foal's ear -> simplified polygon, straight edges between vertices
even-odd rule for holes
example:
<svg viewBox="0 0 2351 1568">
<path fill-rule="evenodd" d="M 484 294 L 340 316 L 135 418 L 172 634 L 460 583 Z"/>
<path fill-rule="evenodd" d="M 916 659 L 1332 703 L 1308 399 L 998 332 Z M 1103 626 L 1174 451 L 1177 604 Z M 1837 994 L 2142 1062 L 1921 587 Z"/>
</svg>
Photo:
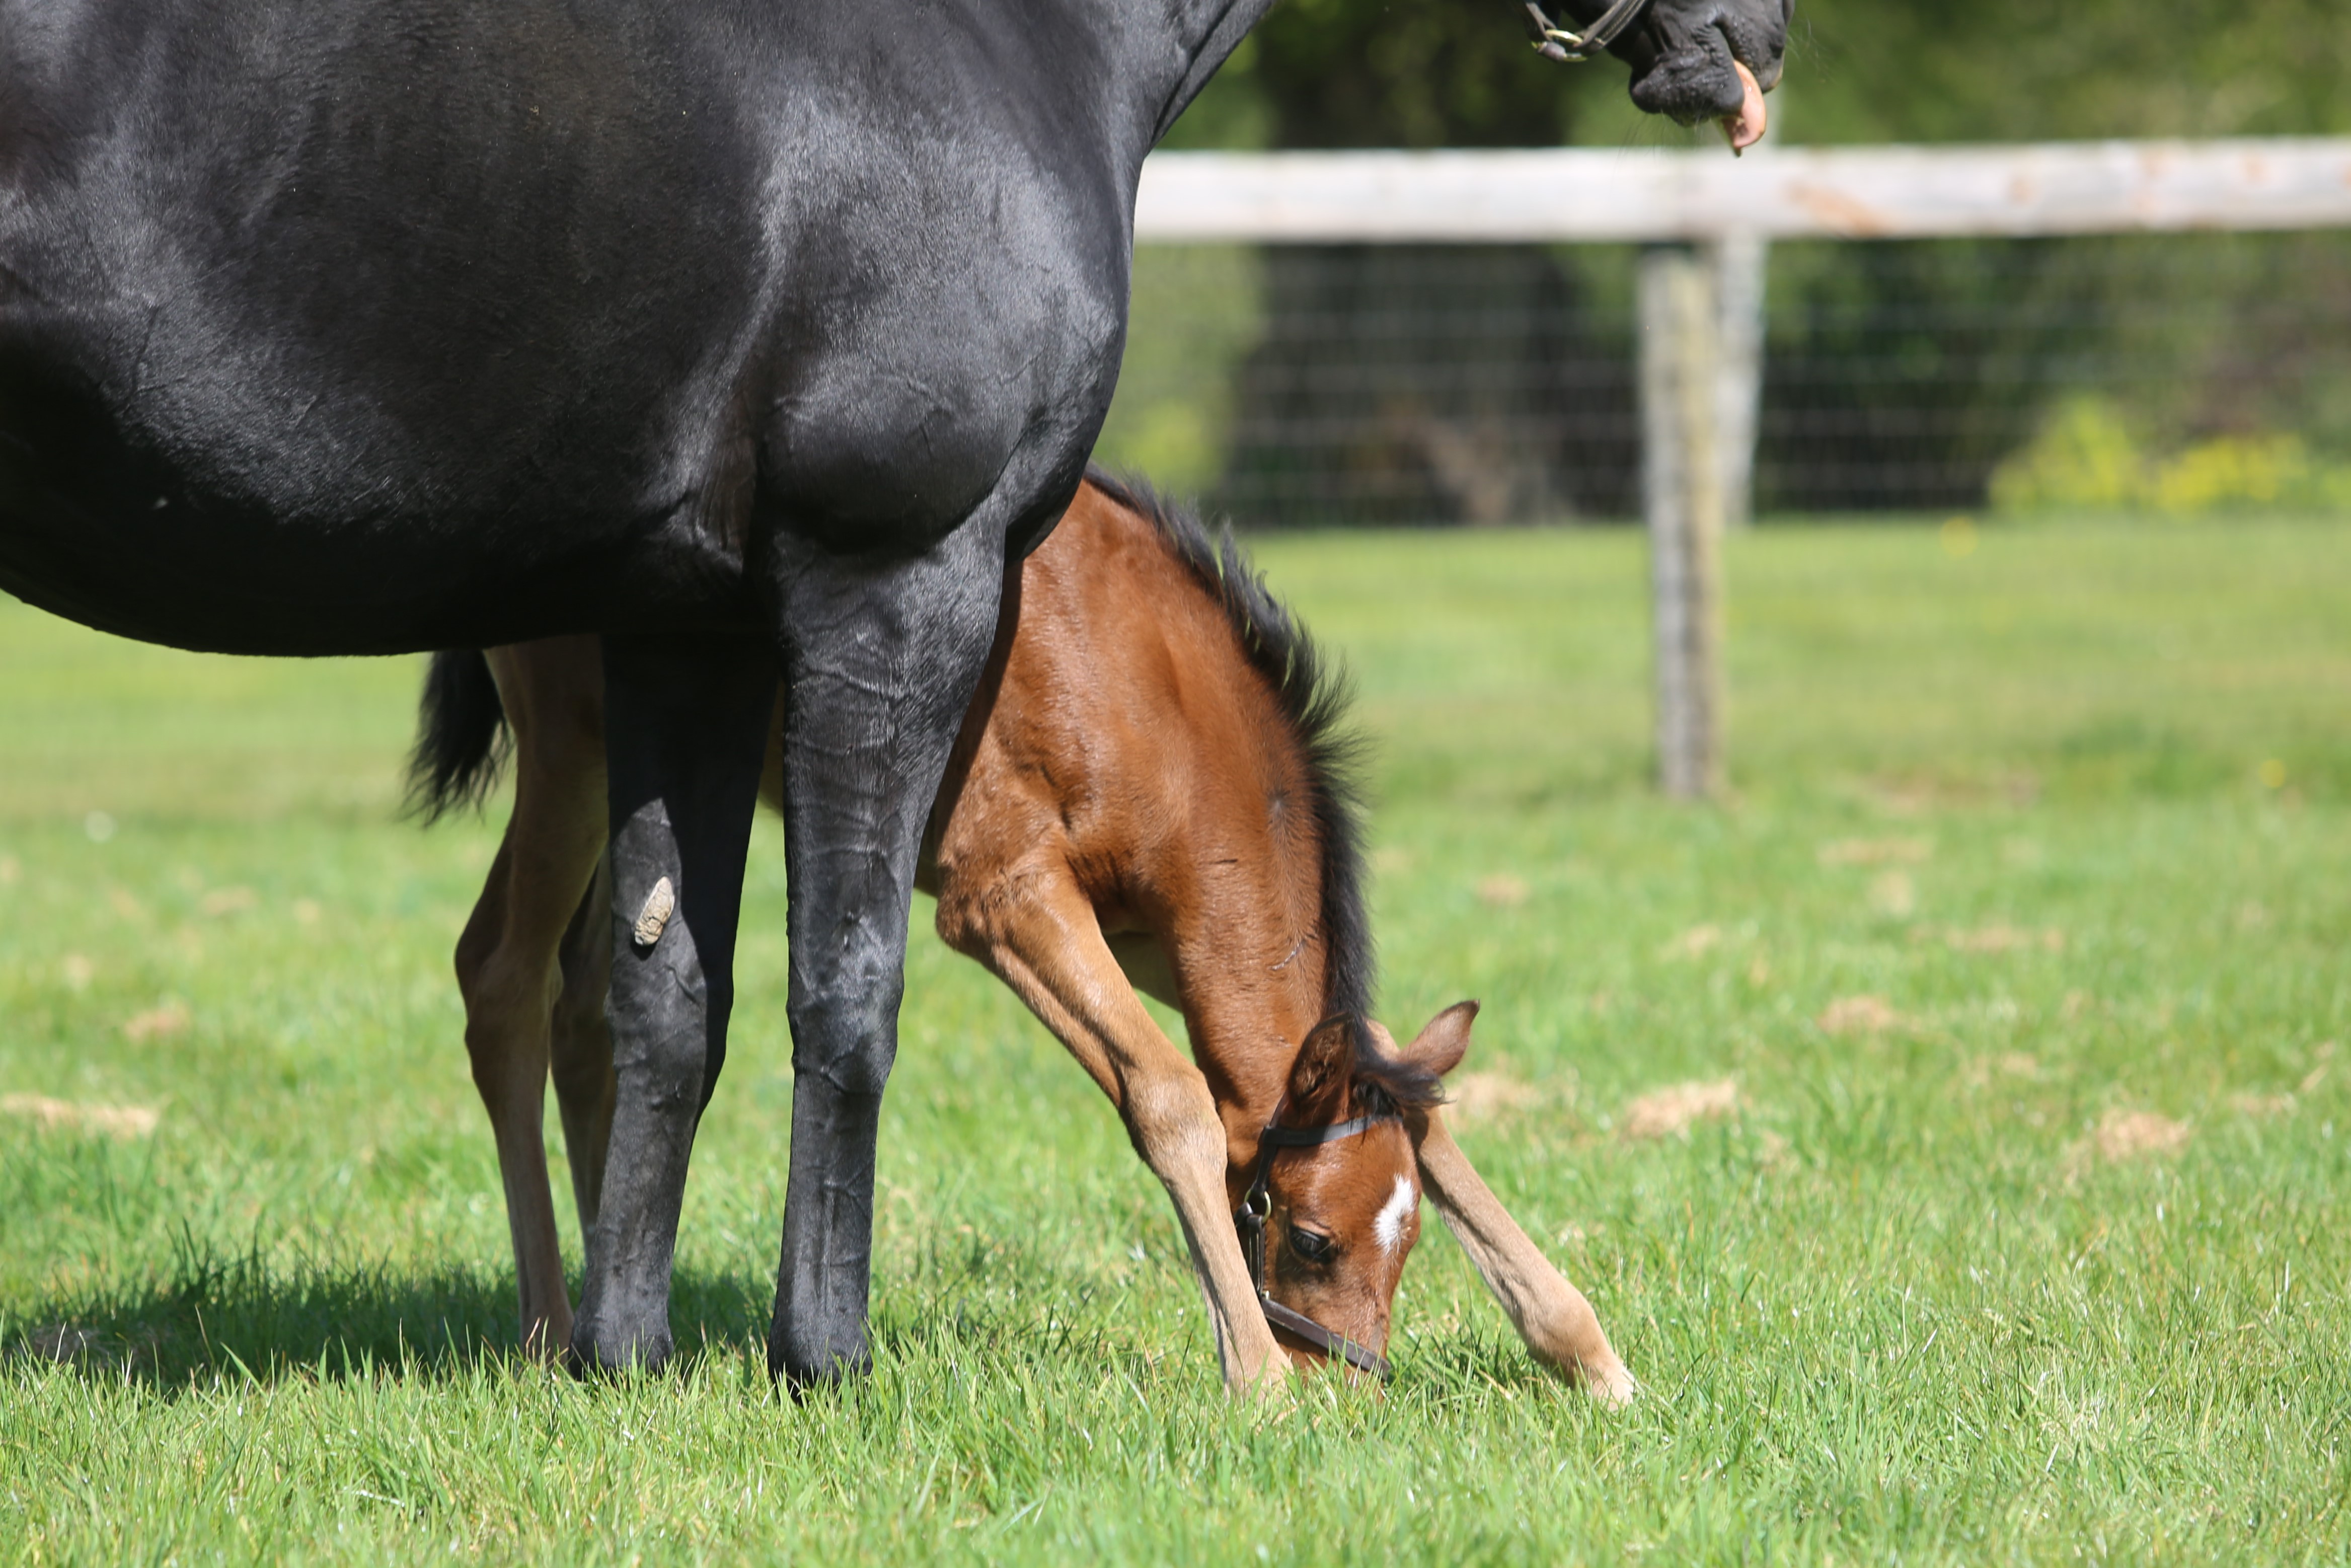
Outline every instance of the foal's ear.
<svg viewBox="0 0 2351 1568">
<path fill-rule="evenodd" d="M 1311 1031 L 1295 1056 L 1289 1077 L 1288 1094 L 1290 1117 L 1298 1122 L 1333 1121 L 1343 1118 L 1354 1068 L 1354 1044 L 1351 1020 L 1343 1015 L 1324 1019 Z"/>
<path fill-rule="evenodd" d="M 1467 1000 L 1453 1005 L 1435 1017 L 1402 1053 L 1405 1060 L 1440 1077 L 1451 1071 L 1462 1060 L 1469 1045 L 1471 1026 L 1480 1006 L 1476 1000 Z"/>
</svg>

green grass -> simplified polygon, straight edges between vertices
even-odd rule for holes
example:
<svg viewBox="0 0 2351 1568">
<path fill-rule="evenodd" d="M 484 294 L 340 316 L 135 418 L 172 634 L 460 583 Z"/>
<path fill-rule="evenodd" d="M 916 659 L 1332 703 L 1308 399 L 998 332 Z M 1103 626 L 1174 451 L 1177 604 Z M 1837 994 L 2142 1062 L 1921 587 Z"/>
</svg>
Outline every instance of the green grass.
<svg viewBox="0 0 2351 1568">
<path fill-rule="evenodd" d="M 1956 559 L 1932 528 L 1775 528 L 1730 547 L 1735 798 L 1724 810 L 1673 810 L 1646 790 L 1646 636 L 1639 541 L 1619 533 L 1282 538 L 1259 559 L 1360 675 L 1370 729 L 1386 1016 L 1406 1028 L 1460 995 L 1484 998 L 1460 1136 L 1508 1203 L 1589 1294 L 1650 1396 L 1610 1416 L 1537 1373 L 1436 1225 L 1408 1270 L 1388 1397 L 1317 1388 L 1270 1412 L 1228 1406 L 1168 1208 L 1096 1092 L 1000 987 L 922 936 L 884 1129 L 871 1382 L 798 1406 L 769 1389 L 761 1361 L 789 1124 L 779 843 L 763 825 L 751 873 L 734 1056 L 701 1135 L 679 1254 L 680 1375 L 580 1386 L 508 1358 L 515 1308 L 494 1159 L 465 1070 L 447 954 L 495 842 L 489 823 L 419 831 L 393 819 L 414 664 L 251 664 L 135 648 L 0 603 L 0 1092 L 160 1111 L 152 1136 L 120 1139 L 0 1114 L 0 1557 L 30 1562 L 230 1559 L 1422 1561 L 2343 1561 L 2351 1555 L 2351 549 L 2330 523 L 2176 528 L 2113 521 L 1985 531 Z M 1626 1136 L 1629 1106 L 1661 1085 L 1729 1079 L 1740 1112 L 1658 1140 Z M 2114 1159 L 2116 1116 L 2180 1123 L 2184 1145 Z M 1896 1015 L 1886 1028 L 1832 1030 L 1820 1020 L 1862 996 Z"/>
</svg>

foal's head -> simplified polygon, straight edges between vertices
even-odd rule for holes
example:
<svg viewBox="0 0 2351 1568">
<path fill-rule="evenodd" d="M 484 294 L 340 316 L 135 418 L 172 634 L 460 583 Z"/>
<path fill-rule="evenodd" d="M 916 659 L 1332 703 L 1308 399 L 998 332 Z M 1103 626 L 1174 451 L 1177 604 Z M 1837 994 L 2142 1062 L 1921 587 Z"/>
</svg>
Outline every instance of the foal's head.
<svg viewBox="0 0 2351 1568">
<path fill-rule="evenodd" d="M 1326 1020 L 1311 1032 L 1294 1059 L 1278 1125 L 1299 1130 L 1332 1127 L 1362 1117 L 1376 1118 L 1364 1131 L 1323 1144 L 1278 1150 L 1270 1165 L 1270 1213 L 1267 1224 L 1267 1286 L 1274 1301 L 1374 1351 L 1384 1354 L 1390 1335 L 1391 1306 L 1404 1264 L 1419 1235 L 1420 1183 L 1410 1118 L 1441 1100 L 1441 1077 L 1462 1061 L 1478 1004 L 1465 1001 L 1440 1013 L 1400 1052 L 1379 1048 L 1385 1033 L 1362 1019 L 1342 1016 Z M 1320 1353 L 1284 1331 L 1276 1337 L 1300 1368 L 1311 1370 L 1325 1359 Z"/>
</svg>

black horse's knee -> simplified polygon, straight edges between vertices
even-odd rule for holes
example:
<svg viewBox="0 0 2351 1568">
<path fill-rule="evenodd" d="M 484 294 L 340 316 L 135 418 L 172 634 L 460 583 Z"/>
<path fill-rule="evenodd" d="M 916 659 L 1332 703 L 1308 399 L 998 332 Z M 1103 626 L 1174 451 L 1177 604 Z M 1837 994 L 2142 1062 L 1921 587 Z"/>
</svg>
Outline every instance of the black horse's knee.
<svg viewBox="0 0 2351 1568">
<path fill-rule="evenodd" d="M 897 1020 L 904 990 L 903 962 L 904 934 L 902 926 L 893 946 L 870 940 L 817 983 L 796 988 L 788 1009 L 794 1043 L 793 1064 L 797 1078 L 817 1077 L 842 1094 L 881 1097 L 894 1062 Z"/>
</svg>

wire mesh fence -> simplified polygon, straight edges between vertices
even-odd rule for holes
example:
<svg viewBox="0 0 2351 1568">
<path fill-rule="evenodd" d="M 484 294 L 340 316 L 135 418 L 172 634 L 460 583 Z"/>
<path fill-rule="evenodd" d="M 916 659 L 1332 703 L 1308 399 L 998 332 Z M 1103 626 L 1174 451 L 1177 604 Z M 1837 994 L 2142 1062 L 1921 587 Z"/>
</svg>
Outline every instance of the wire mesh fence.
<svg viewBox="0 0 2351 1568">
<path fill-rule="evenodd" d="M 1770 253 L 1755 501 L 1761 514 L 2055 507 L 2351 508 L 2351 235 L 2322 233 L 2018 240 L 1782 244 Z M 1102 455 L 1204 496 L 1246 526 L 1477 523 L 1629 518 L 1640 509 L 1634 246 L 1153 246 L 1138 251 L 1129 355 Z"/>
</svg>

